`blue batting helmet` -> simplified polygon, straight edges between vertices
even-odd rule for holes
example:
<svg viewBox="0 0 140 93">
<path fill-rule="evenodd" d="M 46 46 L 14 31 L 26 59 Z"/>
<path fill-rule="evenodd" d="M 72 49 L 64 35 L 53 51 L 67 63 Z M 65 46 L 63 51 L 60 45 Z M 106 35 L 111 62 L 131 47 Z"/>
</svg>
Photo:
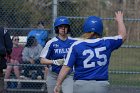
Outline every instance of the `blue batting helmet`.
<svg viewBox="0 0 140 93">
<path fill-rule="evenodd" d="M 102 36 L 103 30 L 103 24 L 101 18 L 94 16 L 89 16 L 84 23 L 83 27 L 83 31 L 86 33 L 87 32 L 94 32 L 100 35 L 101 36 Z"/>
<path fill-rule="evenodd" d="M 68 25 L 68 32 L 70 32 L 70 22 L 68 18 L 64 16 L 59 16 L 61 17 L 56 18 L 55 23 L 54 21 L 55 32 L 58 33 L 58 27 L 61 25 Z"/>
</svg>

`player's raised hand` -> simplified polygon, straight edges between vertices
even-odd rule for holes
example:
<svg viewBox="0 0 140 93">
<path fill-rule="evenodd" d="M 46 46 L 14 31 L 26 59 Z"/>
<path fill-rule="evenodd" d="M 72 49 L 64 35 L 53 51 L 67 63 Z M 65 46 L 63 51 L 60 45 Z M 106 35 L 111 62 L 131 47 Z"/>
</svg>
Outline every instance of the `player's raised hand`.
<svg viewBox="0 0 140 93">
<path fill-rule="evenodd" d="M 115 17 L 116 15 L 115 20 L 118 22 L 123 22 L 123 13 L 120 11 L 116 12 L 115 13 Z"/>
<path fill-rule="evenodd" d="M 126 40 L 126 30 L 123 20 L 123 13 L 120 11 L 116 12 L 115 13 L 116 16 L 115 19 L 117 21 L 118 25 L 118 35 L 121 35 L 123 42 Z"/>
</svg>

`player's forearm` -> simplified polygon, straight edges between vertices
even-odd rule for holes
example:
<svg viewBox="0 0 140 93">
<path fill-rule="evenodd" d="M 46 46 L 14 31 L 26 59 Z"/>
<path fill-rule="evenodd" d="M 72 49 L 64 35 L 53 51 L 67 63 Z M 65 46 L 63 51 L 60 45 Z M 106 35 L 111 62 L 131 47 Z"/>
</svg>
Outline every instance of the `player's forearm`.
<svg viewBox="0 0 140 93">
<path fill-rule="evenodd" d="M 41 58 L 40 62 L 42 63 L 40 64 L 44 64 L 49 65 L 53 64 L 53 61 L 45 58 Z"/>
<path fill-rule="evenodd" d="M 124 42 L 126 39 L 126 29 L 123 21 L 119 21 L 121 22 L 118 22 L 118 34 L 122 36 Z"/>
<path fill-rule="evenodd" d="M 61 86 L 63 81 L 67 75 L 70 70 L 70 67 L 66 66 L 63 66 L 58 76 L 56 86 L 60 86 L 59 87 Z"/>
</svg>

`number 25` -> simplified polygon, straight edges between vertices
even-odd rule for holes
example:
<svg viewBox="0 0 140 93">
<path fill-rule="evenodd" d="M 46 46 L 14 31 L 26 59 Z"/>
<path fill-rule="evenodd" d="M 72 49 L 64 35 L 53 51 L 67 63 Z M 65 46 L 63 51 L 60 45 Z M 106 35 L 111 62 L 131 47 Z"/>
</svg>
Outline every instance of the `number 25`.
<svg viewBox="0 0 140 93">
<path fill-rule="evenodd" d="M 99 59 L 105 59 L 102 61 L 97 61 L 97 64 L 100 66 L 106 65 L 107 61 L 107 56 L 105 54 L 101 54 L 99 53 L 107 49 L 105 48 L 107 47 L 99 47 L 101 48 L 96 48 L 95 51 L 95 55 L 94 52 L 90 49 L 88 49 L 83 51 L 83 55 L 85 55 L 89 54 L 89 56 L 83 61 L 84 65 L 84 69 L 85 68 L 95 67 L 95 62 L 91 62 L 90 64 L 88 63 L 94 56 L 98 58 Z"/>
</svg>

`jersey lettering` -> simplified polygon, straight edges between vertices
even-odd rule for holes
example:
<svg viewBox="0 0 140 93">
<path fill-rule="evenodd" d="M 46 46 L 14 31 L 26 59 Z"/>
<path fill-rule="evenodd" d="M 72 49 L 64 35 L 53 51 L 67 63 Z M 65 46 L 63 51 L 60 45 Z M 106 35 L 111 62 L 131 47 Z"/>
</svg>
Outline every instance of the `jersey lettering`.
<svg viewBox="0 0 140 93">
<path fill-rule="evenodd" d="M 103 59 L 103 61 L 97 61 L 97 63 L 99 66 L 103 66 L 106 65 L 107 61 L 107 56 L 104 54 L 102 54 L 100 53 L 106 50 L 106 47 L 101 47 L 99 48 L 95 48 L 95 53 L 94 55 L 94 51 L 90 49 L 88 49 L 83 51 L 83 56 L 88 55 L 90 55 L 83 61 L 84 67 L 85 68 L 95 67 L 95 62 L 93 62 L 89 63 L 92 58 L 95 57 L 99 59 Z"/>
<path fill-rule="evenodd" d="M 56 55 L 57 54 L 68 53 L 69 48 L 63 48 L 59 49 L 54 49 Z"/>
</svg>

